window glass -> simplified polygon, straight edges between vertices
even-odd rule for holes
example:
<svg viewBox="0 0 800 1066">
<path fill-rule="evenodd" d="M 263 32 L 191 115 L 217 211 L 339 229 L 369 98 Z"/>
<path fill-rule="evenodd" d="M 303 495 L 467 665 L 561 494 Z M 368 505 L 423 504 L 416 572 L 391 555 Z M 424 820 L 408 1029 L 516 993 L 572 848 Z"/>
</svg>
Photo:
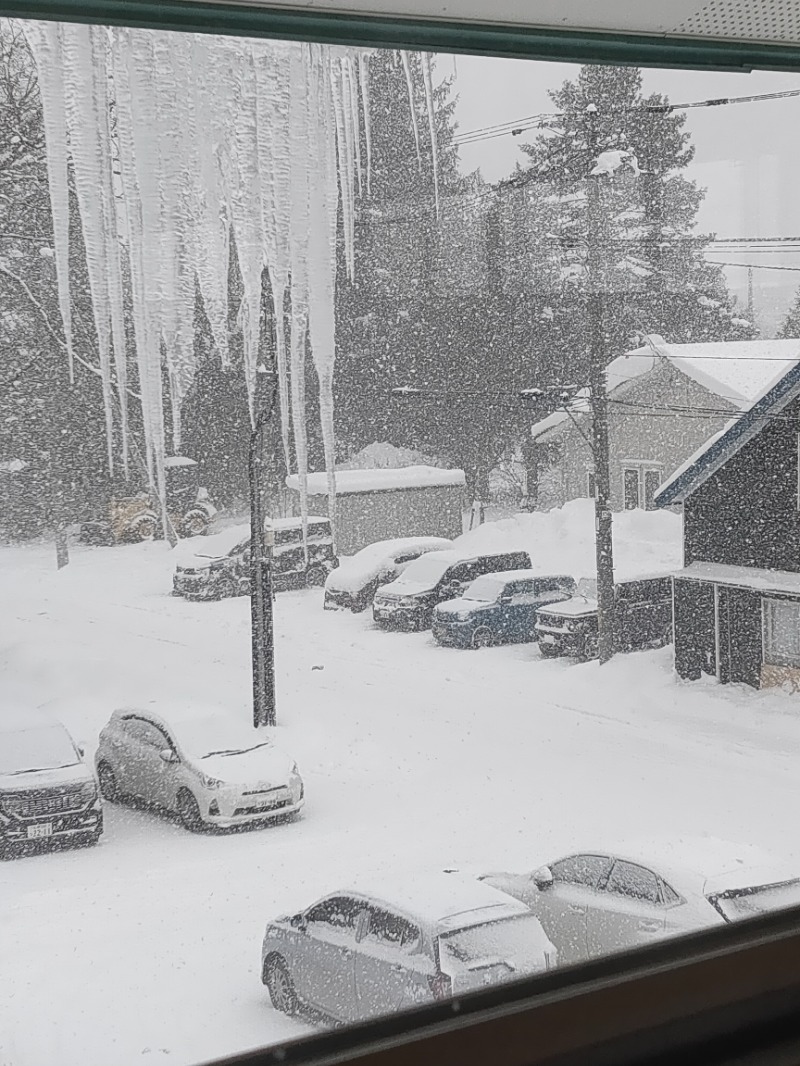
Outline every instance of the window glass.
<svg viewBox="0 0 800 1066">
<path fill-rule="evenodd" d="M 656 508 L 655 499 L 655 495 L 663 479 L 660 469 L 644 470 L 643 480 L 644 482 L 644 506 L 646 510 L 652 510 Z"/>
<path fill-rule="evenodd" d="M 660 884 L 665 905 L 670 906 L 677 904 L 681 902 L 681 898 L 677 892 L 667 883 L 661 879 Z"/>
<path fill-rule="evenodd" d="M 343 930 L 354 930 L 357 916 L 363 908 L 363 904 L 349 897 L 333 897 L 316 905 L 306 912 L 306 921 L 311 925 L 323 926 Z"/>
<path fill-rule="evenodd" d="M 783 666 L 800 666 L 800 603 L 791 601 L 773 600 L 764 600 L 764 656 L 767 663 Z"/>
<path fill-rule="evenodd" d="M 626 510 L 636 509 L 640 506 L 639 489 L 639 472 L 638 468 L 626 468 L 624 471 L 624 505 Z"/>
<path fill-rule="evenodd" d="M 384 909 L 371 907 L 367 912 L 367 926 L 362 940 L 368 943 L 374 943 L 399 949 L 409 954 L 419 947 L 421 935 L 419 928 L 403 918 Z"/>
<path fill-rule="evenodd" d="M 560 882 L 597 887 L 600 882 L 607 874 L 611 866 L 611 859 L 605 856 L 581 854 L 564 859 L 552 865 L 551 870 L 554 880 Z"/>
<path fill-rule="evenodd" d="M 622 861 L 616 861 L 606 886 L 606 891 L 650 903 L 656 904 L 661 902 L 659 892 L 658 879 L 653 872 L 637 865 Z"/>
</svg>

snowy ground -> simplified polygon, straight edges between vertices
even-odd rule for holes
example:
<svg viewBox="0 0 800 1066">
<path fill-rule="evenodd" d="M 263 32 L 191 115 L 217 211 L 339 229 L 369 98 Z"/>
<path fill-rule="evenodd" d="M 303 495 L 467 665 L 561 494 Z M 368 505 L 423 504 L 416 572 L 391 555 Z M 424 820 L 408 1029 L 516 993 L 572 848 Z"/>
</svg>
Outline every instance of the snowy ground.
<svg viewBox="0 0 800 1066">
<path fill-rule="evenodd" d="M 273 1012 L 258 978 L 260 939 L 266 919 L 358 878 L 358 872 L 380 865 L 401 871 L 452 866 L 489 869 L 530 867 L 576 845 L 705 834 L 761 845 L 787 858 L 798 854 L 794 813 L 800 802 L 800 704 L 794 696 L 674 680 L 669 649 L 621 657 L 604 667 L 540 660 L 534 645 L 473 652 L 437 648 L 428 634 L 383 633 L 368 617 L 322 612 L 320 591 L 282 593 L 277 600 L 278 742 L 295 755 L 307 780 L 308 806 L 300 823 L 229 836 L 192 836 L 153 813 L 108 806 L 106 834 L 99 848 L 0 862 L 0 1065 L 168 1062 L 175 1066 L 299 1035 L 306 1027 Z M 74 551 L 71 566 L 56 573 L 52 547 L 0 548 L 0 707 L 13 700 L 52 709 L 92 751 L 99 730 L 116 705 L 174 698 L 225 704 L 245 721 L 249 714 L 249 619 L 247 599 L 192 604 L 168 596 L 173 558 L 161 544 Z M 617 554 L 645 569 L 665 565 L 678 546 L 663 524 L 643 540 L 651 515 L 621 519 Z M 588 572 L 592 534 L 557 529 L 559 515 L 537 525 L 541 552 L 553 551 L 554 538 L 564 542 L 562 569 Z M 497 540 L 501 532 L 487 528 L 470 536 Z"/>
</svg>

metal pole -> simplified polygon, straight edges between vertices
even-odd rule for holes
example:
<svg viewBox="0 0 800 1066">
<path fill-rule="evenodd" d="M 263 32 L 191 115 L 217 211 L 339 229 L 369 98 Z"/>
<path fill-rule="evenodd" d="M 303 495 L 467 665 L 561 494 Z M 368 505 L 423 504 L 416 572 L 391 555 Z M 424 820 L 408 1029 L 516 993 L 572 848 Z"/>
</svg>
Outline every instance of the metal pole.
<svg viewBox="0 0 800 1066">
<path fill-rule="evenodd" d="M 606 350 L 603 317 L 602 273 L 600 259 L 601 229 L 599 175 L 589 174 L 588 179 L 587 201 L 588 211 L 588 239 L 587 262 L 589 281 L 588 311 L 589 355 L 589 379 L 595 476 L 596 567 L 598 608 L 598 649 L 600 664 L 608 661 L 615 652 L 615 605 L 610 488 L 608 410 L 605 369 L 606 363 Z M 597 160 L 598 151 L 597 109 L 592 105 L 587 109 L 589 153 L 591 166 Z"/>
<path fill-rule="evenodd" d="M 250 495 L 251 535 L 250 569 L 252 669 L 253 689 L 253 727 L 276 725 L 272 553 L 272 529 L 265 530 L 265 519 L 263 476 L 263 434 L 275 408 L 278 380 L 260 367 L 257 372 L 254 402 L 257 412 L 255 424 L 250 437 L 248 467 Z"/>
</svg>

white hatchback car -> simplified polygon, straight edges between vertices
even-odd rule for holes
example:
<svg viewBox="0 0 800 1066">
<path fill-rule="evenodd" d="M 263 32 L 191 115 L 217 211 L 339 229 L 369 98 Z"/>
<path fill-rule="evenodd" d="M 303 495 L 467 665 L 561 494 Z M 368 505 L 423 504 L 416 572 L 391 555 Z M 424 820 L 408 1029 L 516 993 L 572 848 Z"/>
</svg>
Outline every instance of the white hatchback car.
<svg viewBox="0 0 800 1066">
<path fill-rule="evenodd" d="M 304 803 L 304 786 L 295 762 L 272 744 L 270 737 L 231 721 L 222 714 L 205 716 L 176 713 L 167 716 L 133 708 L 115 711 L 101 732 L 95 760 L 102 795 L 112 801 L 132 796 L 160 808 L 177 813 L 187 829 L 194 830 L 210 827 L 227 828 L 296 815 Z"/>
</svg>

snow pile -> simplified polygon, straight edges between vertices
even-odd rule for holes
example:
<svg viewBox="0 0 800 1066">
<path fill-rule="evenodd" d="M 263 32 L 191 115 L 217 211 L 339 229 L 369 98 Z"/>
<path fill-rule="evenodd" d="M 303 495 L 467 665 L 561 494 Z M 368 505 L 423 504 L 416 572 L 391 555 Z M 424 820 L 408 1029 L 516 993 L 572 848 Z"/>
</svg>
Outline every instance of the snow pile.
<svg viewBox="0 0 800 1066">
<path fill-rule="evenodd" d="M 425 466 L 411 466 L 399 469 L 337 470 L 335 474 L 335 491 L 339 494 L 349 494 L 449 486 L 465 486 L 465 473 L 457 469 L 443 469 Z M 324 473 L 312 473 L 306 477 L 306 490 L 309 495 L 326 495 L 329 491 L 329 481 Z M 297 475 L 289 475 L 286 479 L 287 487 L 294 490 L 301 489 L 301 478 Z"/>
<path fill-rule="evenodd" d="M 346 461 L 337 464 L 337 470 L 362 469 L 395 469 L 417 465 L 440 466 L 439 462 L 435 459 L 415 450 L 402 447 L 398 447 L 387 442 L 373 442 L 354 454 Z"/>
<path fill-rule="evenodd" d="M 484 524 L 456 539 L 455 546 L 460 551 L 498 552 L 524 550 L 529 553 L 535 569 L 542 573 L 567 573 L 578 579 L 595 573 L 594 501 L 580 498 L 548 512 L 522 513 L 510 518 Z M 670 512 L 633 510 L 614 515 L 613 522 L 615 574 L 618 580 L 677 570 L 682 566 L 682 518 Z"/>
</svg>

